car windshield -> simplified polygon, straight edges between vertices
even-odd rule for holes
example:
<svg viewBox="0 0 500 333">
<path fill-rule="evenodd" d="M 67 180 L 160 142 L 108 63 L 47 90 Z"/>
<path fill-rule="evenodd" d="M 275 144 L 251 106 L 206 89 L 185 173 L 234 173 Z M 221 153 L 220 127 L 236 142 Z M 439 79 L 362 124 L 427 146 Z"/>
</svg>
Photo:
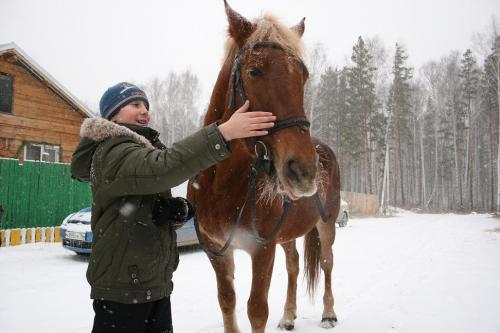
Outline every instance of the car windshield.
<svg viewBox="0 0 500 333">
<path fill-rule="evenodd" d="M 72 224 L 81 223 L 86 224 L 90 224 L 90 214 L 85 214 L 91 212 L 91 208 L 90 207 L 86 207 L 71 215 L 67 222 L 68 223 Z"/>
</svg>

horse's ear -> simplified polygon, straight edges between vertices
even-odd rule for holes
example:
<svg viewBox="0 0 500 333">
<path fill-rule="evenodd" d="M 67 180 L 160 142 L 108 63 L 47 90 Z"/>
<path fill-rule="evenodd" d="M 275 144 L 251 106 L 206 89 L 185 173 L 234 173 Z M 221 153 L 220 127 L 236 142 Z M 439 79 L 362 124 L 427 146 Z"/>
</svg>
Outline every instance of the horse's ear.
<svg viewBox="0 0 500 333">
<path fill-rule="evenodd" d="M 241 15 L 232 9 L 228 4 L 226 0 L 224 0 L 225 9 L 229 24 L 229 32 L 230 36 L 234 39 L 238 47 L 242 47 L 247 39 L 253 32 L 255 28 L 253 24 Z"/>
<path fill-rule="evenodd" d="M 290 28 L 297 33 L 299 37 L 303 37 L 302 36 L 305 30 L 305 16 L 298 24 Z"/>
</svg>

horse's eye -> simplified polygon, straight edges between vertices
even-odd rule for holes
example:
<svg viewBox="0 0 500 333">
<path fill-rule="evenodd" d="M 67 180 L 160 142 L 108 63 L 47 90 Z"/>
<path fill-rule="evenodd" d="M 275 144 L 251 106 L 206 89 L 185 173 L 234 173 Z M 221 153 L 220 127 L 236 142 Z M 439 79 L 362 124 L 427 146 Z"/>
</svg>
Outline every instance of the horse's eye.
<svg viewBox="0 0 500 333">
<path fill-rule="evenodd" d="M 263 73 L 259 69 L 255 68 L 250 68 L 247 72 L 251 78 L 256 79 L 262 77 Z"/>
</svg>

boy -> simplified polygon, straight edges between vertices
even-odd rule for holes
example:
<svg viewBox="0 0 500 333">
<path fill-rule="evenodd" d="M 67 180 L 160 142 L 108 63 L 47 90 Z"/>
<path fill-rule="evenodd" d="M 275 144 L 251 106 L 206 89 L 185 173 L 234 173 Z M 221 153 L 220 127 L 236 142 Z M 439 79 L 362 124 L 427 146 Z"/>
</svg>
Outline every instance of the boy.
<svg viewBox="0 0 500 333">
<path fill-rule="evenodd" d="M 131 332 L 136 333 L 173 332 L 171 316 L 170 297 L 173 287 L 171 279 L 179 260 L 174 229 L 189 219 L 193 213 L 185 198 L 171 198 L 170 189 L 230 155 L 226 142 L 234 139 L 265 135 L 275 119 L 270 112 L 246 112 L 249 106 L 248 100 L 227 122 L 219 125 L 213 124 L 176 143 L 168 150 L 158 139 L 159 133 L 149 127 L 149 102 L 144 92 L 136 86 L 126 82 L 122 82 L 108 89 L 101 98 L 100 105 L 101 118 L 85 119 L 80 132 L 82 139 L 73 156 L 71 165 L 73 178 L 91 182 L 93 199 L 91 224 L 93 233 L 93 244 L 87 272 L 87 279 L 91 286 L 91 296 L 95 313 L 92 333 L 111 332 Z"/>
</svg>

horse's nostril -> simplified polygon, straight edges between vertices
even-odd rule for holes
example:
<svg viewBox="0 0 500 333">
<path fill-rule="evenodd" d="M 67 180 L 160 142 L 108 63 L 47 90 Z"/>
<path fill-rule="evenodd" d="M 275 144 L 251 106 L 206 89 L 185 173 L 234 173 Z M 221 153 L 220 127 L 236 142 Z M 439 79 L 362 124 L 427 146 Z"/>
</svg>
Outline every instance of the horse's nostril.
<svg viewBox="0 0 500 333">
<path fill-rule="evenodd" d="M 296 182 L 300 182 L 301 178 L 304 176 L 304 172 L 297 161 L 290 159 L 287 163 L 287 175 L 289 179 Z"/>
</svg>

